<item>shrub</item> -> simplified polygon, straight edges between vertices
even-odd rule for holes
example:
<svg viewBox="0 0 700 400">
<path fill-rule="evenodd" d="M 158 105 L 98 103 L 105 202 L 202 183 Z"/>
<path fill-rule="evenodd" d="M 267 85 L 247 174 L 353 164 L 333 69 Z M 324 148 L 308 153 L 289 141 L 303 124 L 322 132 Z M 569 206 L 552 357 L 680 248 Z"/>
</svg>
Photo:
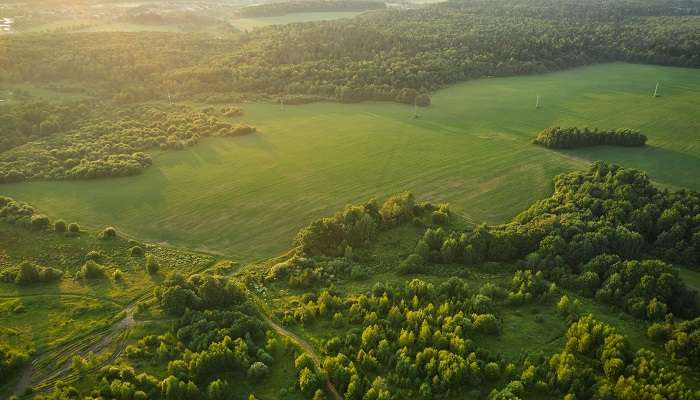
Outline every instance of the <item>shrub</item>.
<svg viewBox="0 0 700 400">
<path fill-rule="evenodd" d="M 247 374 L 248 374 L 248 378 L 256 380 L 262 379 L 268 375 L 269 370 L 268 366 L 263 363 L 258 361 L 253 363 L 249 368 Z"/>
<path fill-rule="evenodd" d="M 123 280 L 123 275 L 122 271 L 118 270 L 115 270 L 113 273 L 113 278 L 115 282 L 122 282 Z"/>
<path fill-rule="evenodd" d="M 448 214 L 442 211 L 434 211 L 432 214 L 431 219 L 432 217 L 432 223 L 435 225 L 444 225 L 448 222 L 449 218 Z"/>
<path fill-rule="evenodd" d="M 38 230 L 42 230 L 47 229 L 50 223 L 49 218 L 45 215 L 40 214 L 36 214 L 31 217 L 31 225 L 33 229 Z"/>
<path fill-rule="evenodd" d="M 157 274 L 159 269 L 159 265 L 157 261 L 152 255 L 148 255 L 146 258 L 146 269 L 149 274 L 153 275 Z"/>
<path fill-rule="evenodd" d="M 142 247 L 138 246 L 134 246 L 130 248 L 130 253 L 131 257 L 141 257 L 144 255 L 144 251 Z"/>
<path fill-rule="evenodd" d="M 54 228 L 55 232 L 62 233 L 66 232 L 67 228 L 67 225 L 65 221 L 61 220 L 57 220 L 54 224 Z"/>
<path fill-rule="evenodd" d="M 68 225 L 68 232 L 73 235 L 76 235 L 80 233 L 80 225 L 74 222 Z"/>
<path fill-rule="evenodd" d="M 90 279 L 98 279 L 104 277 L 105 271 L 104 273 L 105 267 L 92 260 L 88 260 L 80 269 L 78 272 L 77 277 L 81 278 Z"/>
<path fill-rule="evenodd" d="M 91 260 L 97 262 L 98 262 L 102 259 L 102 255 L 99 251 L 93 250 L 89 252 L 88 252 L 86 256 L 85 257 L 86 260 Z"/>
<path fill-rule="evenodd" d="M 107 227 L 100 233 L 99 238 L 103 240 L 109 240 L 115 238 L 117 235 L 116 229 L 112 227 Z"/>
</svg>

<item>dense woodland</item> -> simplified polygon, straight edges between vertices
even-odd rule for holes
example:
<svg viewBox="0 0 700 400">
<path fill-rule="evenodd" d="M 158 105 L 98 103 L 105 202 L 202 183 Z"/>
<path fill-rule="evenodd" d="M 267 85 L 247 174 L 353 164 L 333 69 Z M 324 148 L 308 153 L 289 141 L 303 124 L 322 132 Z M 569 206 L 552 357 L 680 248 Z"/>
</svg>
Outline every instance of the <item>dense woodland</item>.
<svg viewBox="0 0 700 400">
<path fill-rule="evenodd" d="M 0 154 L 0 182 L 14 182 L 28 180 L 69 179 L 85 179 L 137 175 L 152 163 L 148 150 L 179 150 L 196 144 L 203 136 L 236 136 L 254 133 L 256 128 L 240 124 L 234 124 L 222 119 L 239 116 L 242 111 L 228 107 L 220 109 L 208 108 L 200 111 L 184 106 L 157 106 L 153 105 L 116 107 L 105 104 L 86 102 L 62 105 L 26 102 L 6 107 L 0 121 L 0 130 L 3 134 L 0 144 L 5 151 Z"/>
<path fill-rule="evenodd" d="M 386 4 L 380 1 L 370 0 L 314 0 L 310 1 L 302 1 L 282 2 L 262 4 L 244 7 L 236 13 L 241 17 L 252 18 L 278 16 L 294 13 L 321 12 L 358 12 L 372 10 L 380 10 L 386 8 Z"/>
<path fill-rule="evenodd" d="M 386 10 L 364 14 L 352 19 L 272 26 L 232 37 L 213 39 L 203 34 L 151 33 L 104 33 L 7 35 L 0 38 L 0 77 L 13 81 L 51 82 L 72 81 L 83 83 L 101 95 L 133 101 L 168 98 L 205 100 L 278 98 L 283 95 L 293 101 L 328 99 L 346 102 L 382 100 L 414 104 L 417 96 L 454 82 L 488 76 L 501 76 L 544 72 L 599 62 L 621 61 L 692 67 L 700 66 L 698 37 L 697 3 L 672 2 L 649 5 L 643 2 L 591 2 L 583 6 L 576 2 L 526 1 L 454 2 L 412 10 Z M 423 97 L 418 105 L 428 105 Z"/>
<path fill-rule="evenodd" d="M 621 129 L 606 131 L 601 131 L 597 129 L 570 127 L 551 127 L 540 132 L 532 142 L 549 148 L 564 149 L 601 145 L 622 146 L 630 147 L 645 145 L 647 137 L 638 131 L 629 129 Z"/>
</svg>

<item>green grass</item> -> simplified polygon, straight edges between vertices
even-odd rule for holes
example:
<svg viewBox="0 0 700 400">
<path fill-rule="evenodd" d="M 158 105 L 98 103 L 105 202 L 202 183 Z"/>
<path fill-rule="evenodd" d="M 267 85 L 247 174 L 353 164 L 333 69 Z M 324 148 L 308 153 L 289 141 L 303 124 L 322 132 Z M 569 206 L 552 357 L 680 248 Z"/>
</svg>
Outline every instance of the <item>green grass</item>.
<svg viewBox="0 0 700 400">
<path fill-rule="evenodd" d="M 271 25 L 279 25 L 293 23 L 297 23 L 345 18 L 351 18 L 361 13 L 359 12 L 307 12 L 305 13 L 294 13 L 281 16 L 252 18 L 239 18 L 230 20 L 230 23 L 237 28 L 244 31 L 248 31 L 253 29 Z"/>
<path fill-rule="evenodd" d="M 452 210 L 472 222 L 505 222 L 535 201 L 551 194 L 551 181 L 555 174 L 585 167 L 590 160 L 601 159 L 648 171 L 653 179 L 665 185 L 700 189 L 700 121 L 695 116 L 700 108 L 700 70 L 621 64 L 607 64 L 542 75 L 477 80 L 456 85 L 435 93 L 431 108 L 420 110 L 421 118 L 413 119 L 413 107 L 390 103 L 335 104 L 325 103 L 288 107 L 283 111 L 271 104 L 243 104 L 246 114 L 240 120 L 256 126 L 260 133 L 241 138 L 209 139 L 189 150 L 157 154 L 154 165 L 142 175 L 129 178 L 87 181 L 23 183 L 1 186 L 0 193 L 29 202 L 45 212 L 100 229 L 106 222 L 140 239 L 223 253 L 242 261 L 277 255 L 288 248 L 296 231 L 316 218 L 333 213 L 345 205 L 410 189 L 421 199 L 450 202 Z M 650 137 L 646 148 L 596 148 L 557 152 L 530 144 L 537 131 L 552 125 L 574 125 L 607 128 L 627 127 L 640 129 Z M 650 97 L 656 81 L 661 81 L 659 98 Z M 541 95 L 543 108 L 535 110 L 535 95 Z"/>
</svg>

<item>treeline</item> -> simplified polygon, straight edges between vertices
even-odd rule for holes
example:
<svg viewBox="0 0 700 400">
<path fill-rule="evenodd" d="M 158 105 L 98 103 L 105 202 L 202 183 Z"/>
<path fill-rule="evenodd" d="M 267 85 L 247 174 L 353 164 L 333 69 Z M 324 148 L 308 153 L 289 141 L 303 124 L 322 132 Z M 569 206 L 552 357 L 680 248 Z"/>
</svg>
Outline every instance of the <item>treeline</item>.
<svg viewBox="0 0 700 400">
<path fill-rule="evenodd" d="M 629 129 L 621 129 L 606 131 L 601 131 L 596 128 L 592 130 L 586 127 L 581 129 L 574 127 L 551 127 L 545 129 L 538 134 L 533 143 L 549 148 L 563 149 L 602 145 L 623 146 L 631 147 L 634 146 L 644 146 L 648 138 L 638 131 Z"/>
<path fill-rule="evenodd" d="M 244 7 L 237 12 L 238 17 L 249 18 L 280 16 L 295 13 L 322 12 L 356 12 L 386 9 L 386 5 L 383 1 L 369 0 L 303 0 L 296 1 L 262 4 Z"/>
<path fill-rule="evenodd" d="M 182 106 L 156 106 L 152 105 L 115 107 L 107 104 L 78 104 L 61 108 L 43 103 L 27 103 L 9 108 L 16 117 L 0 122 L 2 128 L 8 132 L 8 137 L 17 138 L 13 143 L 21 144 L 33 139 L 31 144 L 14 147 L 0 154 L 0 183 L 33 180 L 86 179 L 138 175 L 153 162 L 147 151 L 154 149 L 177 150 L 195 145 L 203 136 L 238 136 L 255 132 L 255 128 L 245 125 L 238 125 L 221 120 L 222 114 L 213 109 L 198 111 Z M 41 116 L 34 119 L 40 128 L 46 121 L 71 119 L 71 123 L 58 123 L 52 133 L 62 133 L 54 136 L 45 132 L 40 137 L 28 136 L 17 128 L 28 113 Z"/>
<path fill-rule="evenodd" d="M 213 40 L 206 35 L 167 33 L 89 33 L 50 35 L 6 35 L 0 41 L 0 76 L 11 81 L 49 82 L 67 80 L 88 84 L 100 95 L 128 101 L 175 98 L 219 101 L 223 98 L 278 100 L 281 95 L 299 101 L 325 99 L 347 102 L 378 100 L 427 104 L 427 93 L 448 84 L 488 76 L 504 76 L 545 72 L 600 62 L 620 61 L 691 67 L 700 67 L 700 48 L 696 36 L 700 23 L 697 18 L 688 16 L 696 6 L 672 2 L 588 2 L 583 6 L 573 1 L 555 2 L 548 0 L 521 1 L 465 2 L 398 11 L 388 10 L 367 13 L 351 19 L 271 26 L 236 37 Z"/>
<path fill-rule="evenodd" d="M 691 317 L 697 314 L 696 294 L 688 289 L 670 263 L 677 263 L 691 267 L 697 266 L 700 259 L 700 194 L 696 192 L 661 190 L 652 185 L 647 175 L 639 171 L 596 162 L 587 171 L 564 174 L 555 178 L 554 196 L 534 204 L 508 224 L 490 227 L 480 226 L 468 232 L 449 232 L 442 229 L 428 229 L 404 264 L 407 272 L 425 271 L 431 263 L 479 265 L 487 261 L 511 262 L 520 259 L 531 269 L 544 272 L 546 278 L 586 295 L 619 306 L 637 317 L 659 320 L 669 313 L 682 317 Z"/>
<path fill-rule="evenodd" d="M 298 232 L 294 242 L 301 255 L 308 256 L 335 256 L 352 254 L 353 249 L 360 249 L 369 245 L 379 231 L 388 229 L 402 223 L 411 221 L 418 225 L 424 225 L 423 219 L 427 219 L 439 225 L 446 223 L 449 216 L 449 209 L 446 204 L 435 206 L 427 202 L 418 204 L 411 192 L 404 192 L 388 198 L 381 206 L 373 199 L 362 205 L 352 205 L 330 217 L 321 218 Z"/>
</svg>

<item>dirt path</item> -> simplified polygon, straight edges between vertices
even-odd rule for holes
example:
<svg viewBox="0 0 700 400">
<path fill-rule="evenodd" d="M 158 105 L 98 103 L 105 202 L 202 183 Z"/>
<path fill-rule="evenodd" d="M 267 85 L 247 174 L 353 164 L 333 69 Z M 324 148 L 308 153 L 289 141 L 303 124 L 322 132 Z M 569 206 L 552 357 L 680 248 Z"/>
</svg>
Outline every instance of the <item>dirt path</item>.
<svg viewBox="0 0 700 400">
<path fill-rule="evenodd" d="M 279 325 L 263 313 L 262 316 L 265 321 L 274 331 L 283 336 L 287 337 L 291 340 L 304 351 L 305 351 L 316 365 L 317 369 L 321 369 L 322 368 L 320 357 L 314 348 L 307 342 L 297 335 L 291 332 Z M 339 393 L 331 381 L 327 379 L 326 384 L 327 390 L 335 400 L 343 400 L 343 397 Z"/>
<path fill-rule="evenodd" d="M 45 392 L 50 390 L 59 379 L 65 382 L 71 382 L 78 379 L 77 375 L 71 376 L 72 357 L 76 355 L 85 356 L 90 353 L 97 354 L 101 353 L 116 341 L 117 345 L 112 353 L 107 358 L 91 368 L 91 370 L 96 370 L 116 360 L 126 347 L 128 335 L 136 322 L 133 317 L 136 301 L 124 308 L 125 316 L 111 324 L 106 329 L 81 336 L 39 354 L 24 368 L 12 394 L 19 397 L 24 394 L 27 388 L 31 387 L 36 392 Z"/>
</svg>

